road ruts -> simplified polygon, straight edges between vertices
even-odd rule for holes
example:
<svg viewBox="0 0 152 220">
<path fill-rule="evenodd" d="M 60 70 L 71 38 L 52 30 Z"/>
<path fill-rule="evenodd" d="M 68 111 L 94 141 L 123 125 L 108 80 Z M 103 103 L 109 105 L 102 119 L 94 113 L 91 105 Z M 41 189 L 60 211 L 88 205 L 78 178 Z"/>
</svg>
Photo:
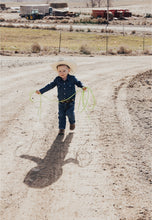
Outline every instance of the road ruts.
<svg viewBox="0 0 152 220">
<path fill-rule="evenodd" d="M 8 98 L 4 110 L 10 127 L 5 131 L 2 142 L 1 163 L 2 167 L 1 182 L 1 193 L 2 197 L 1 210 L 1 215 L 4 220 L 35 220 L 39 219 L 70 220 L 102 220 L 115 220 L 125 219 L 129 220 L 150 218 L 150 206 L 151 204 L 149 183 L 147 179 L 148 175 L 147 162 L 142 167 L 142 172 L 139 168 L 144 159 L 148 161 L 149 156 L 146 156 L 147 145 L 144 149 L 139 145 L 141 140 L 138 136 L 143 130 L 134 123 L 136 111 L 131 113 L 132 96 L 127 86 L 130 79 L 138 73 L 146 71 L 150 65 L 150 58 L 147 56 L 140 57 L 108 56 L 106 57 L 74 57 L 75 61 L 79 64 L 79 70 L 77 74 L 77 78 L 83 81 L 86 85 L 92 89 L 97 101 L 95 108 L 90 114 L 90 121 L 85 112 L 79 113 L 76 106 L 76 129 L 71 132 L 67 126 L 65 135 L 62 140 L 58 138 L 57 103 L 48 102 L 44 102 L 41 120 L 37 119 L 37 113 L 29 101 L 29 93 L 33 87 L 36 88 L 47 82 L 54 75 L 50 77 L 49 64 L 31 68 L 31 74 L 26 75 L 24 71 L 28 68 L 24 65 L 20 70 L 21 78 L 16 81 L 12 74 L 20 69 L 17 68 L 9 72 L 11 89 L 7 88 L 3 89 L 4 98 Z M 14 101 L 16 97 L 15 91 L 10 95 L 11 90 L 15 88 L 17 82 L 19 92 L 18 101 Z M 128 132 L 130 125 L 138 130 L 135 137 L 131 132 Z M 124 113 L 126 117 L 130 117 L 129 124 L 125 127 Z M 47 95 L 52 98 L 56 97 L 55 89 Z M 22 111 L 18 111 L 18 102 L 24 107 Z M 13 113 L 17 113 L 17 117 L 10 123 Z M 21 96 L 22 91 L 26 97 Z M 137 94 L 134 89 L 133 94 Z M 25 74 L 26 79 L 23 83 Z M 148 125 L 146 120 L 146 129 Z M 13 111 L 9 111 L 11 107 Z M 41 67 L 42 69 L 37 71 Z"/>
</svg>

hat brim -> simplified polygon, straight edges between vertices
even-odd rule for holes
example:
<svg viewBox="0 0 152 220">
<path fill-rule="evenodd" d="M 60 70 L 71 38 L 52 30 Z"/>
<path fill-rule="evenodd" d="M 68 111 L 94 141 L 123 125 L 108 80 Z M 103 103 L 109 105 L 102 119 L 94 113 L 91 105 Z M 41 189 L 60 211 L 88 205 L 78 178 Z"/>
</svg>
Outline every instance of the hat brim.
<svg viewBox="0 0 152 220">
<path fill-rule="evenodd" d="M 52 69 L 56 71 L 57 73 L 57 66 L 59 65 L 63 65 L 61 64 L 66 65 L 70 67 L 70 71 L 71 73 L 75 73 L 77 69 L 77 67 L 76 63 L 69 61 L 59 61 L 57 62 L 56 62 L 52 64 L 51 65 Z"/>
</svg>

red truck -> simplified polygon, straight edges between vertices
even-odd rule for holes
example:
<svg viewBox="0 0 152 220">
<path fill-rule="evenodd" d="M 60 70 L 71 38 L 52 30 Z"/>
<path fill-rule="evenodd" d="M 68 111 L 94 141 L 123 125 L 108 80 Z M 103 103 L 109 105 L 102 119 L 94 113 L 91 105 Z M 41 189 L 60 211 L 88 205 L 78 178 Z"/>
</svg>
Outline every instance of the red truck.
<svg viewBox="0 0 152 220">
<path fill-rule="evenodd" d="M 114 18 L 112 17 L 120 18 L 127 17 L 131 17 L 132 15 L 132 14 L 129 10 L 125 9 L 121 10 L 122 9 L 117 10 L 119 9 L 112 9 L 114 10 L 109 10 L 109 20 L 111 20 Z M 93 18 L 107 18 L 107 10 L 92 10 L 92 14 L 91 14 Z"/>
<path fill-rule="evenodd" d="M 91 16 L 94 18 L 107 18 L 107 10 L 92 10 L 92 12 Z M 109 10 L 109 20 L 112 20 L 113 19 L 113 15 Z"/>
<path fill-rule="evenodd" d="M 115 9 L 114 10 L 110 10 L 111 13 L 112 11 L 113 17 L 120 18 L 127 17 L 131 17 L 132 15 L 132 13 L 127 9 L 118 9 L 120 10 Z"/>
</svg>

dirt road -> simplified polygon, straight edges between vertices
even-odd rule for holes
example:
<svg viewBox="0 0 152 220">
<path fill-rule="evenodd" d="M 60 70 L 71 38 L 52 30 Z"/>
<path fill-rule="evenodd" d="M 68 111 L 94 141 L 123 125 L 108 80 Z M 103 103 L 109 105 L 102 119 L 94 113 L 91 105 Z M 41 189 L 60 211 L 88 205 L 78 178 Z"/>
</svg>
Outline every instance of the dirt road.
<svg viewBox="0 0 152 220">
<path fill-rule="evenodd" d="M 147 26 L 143 27 L 144 26 L 139 26 L 131 25 L 133 26 L 128 25 L 122 26 L 124 25 L 109 25 L 108 28 L 110 30 L 112 30 L 116 32 L 122 32 L 131 33 L 132 31 L 136 31 L 138 33 L 147 33 L 151 34 L 152 30 L 151 31 L 151 26 Z M 86 25 L 80 24 L 82 25 L 75 24 L 77 25 L 72 25 L 73 30 L 80 30 L 87 31 L 89 28 L 92 31 L 100 31 L 107 28 L 107 26 L 105 25 L 100 26 L 98 25 L 92 25 L 88 24 Z M 22 25 L 31 28 L 37 27 L 42 28 L 49 28 L 54 27 L 54 24 L 44 24 L 46 23 L 40 24 L 30 24 L 22 23 Z M 70 30 L 71 24 L 56 24 L 55 27 L 58 30 Z M 6 27 L 10 25 L 10 23 L 8 22 L 3 22 L 2 24 L 1 22 L 1 27 Z M 13 27 L 20 27 L 21 25 L 21 23 L 16 23 L 18 22 L 14 23 L 13 22 Z"/>
<path fill-rule="evenodd" d="M 79 64 L 76 76 L 87 86 L 91 88 L 96 98 L 96 108 L 87 113 L 78 111 L 78 105 L 81 94 L 78 89 L 76 104 L 76 128 L 73 133 L 67 128 L 63 139 L 57 136 L 58 129 L 56 89 L 49 91 L 46 95 L 49 99 L 43 98 L 40 118 L 37 113 L 37 108 L 39 104 L 39 96 L 33 95 L 34 104 L 29 99 L 29 95 L 35 90 L 40 88 L 53 79 L 57 75 L 51 71 L 50 64 L 59 58 L 57 57 L 32 57 L 1 57 L 1 153 L 1 219 L 6 220 L 90 220 L 114 220 L 120 219 L 135 220 L 152 219 L 152 184 L 151 164 L 152 152 L 152 95 L 152 86 L 151 57 L 147 56 L 130 57 L 120 56 L 108 57 L 69 57 Z"/>
</svg>

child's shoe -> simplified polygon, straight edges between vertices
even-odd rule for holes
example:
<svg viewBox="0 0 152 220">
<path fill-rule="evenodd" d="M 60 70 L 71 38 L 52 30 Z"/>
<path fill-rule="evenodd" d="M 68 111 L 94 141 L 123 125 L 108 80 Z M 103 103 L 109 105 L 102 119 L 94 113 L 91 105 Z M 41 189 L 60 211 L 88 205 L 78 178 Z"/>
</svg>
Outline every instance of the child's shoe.
<svg viewBox="0 0 152 220">
<path fill-rule="evenodd" d="M 75 128 L 75 124 L 70 124 L 70 130 L 74 130 Z"/>
<path fill-rule="evenodd" d="M 65 129 L 59 129 L 59 131 L 58 135 L 64 135 Z"/>
</svg>

